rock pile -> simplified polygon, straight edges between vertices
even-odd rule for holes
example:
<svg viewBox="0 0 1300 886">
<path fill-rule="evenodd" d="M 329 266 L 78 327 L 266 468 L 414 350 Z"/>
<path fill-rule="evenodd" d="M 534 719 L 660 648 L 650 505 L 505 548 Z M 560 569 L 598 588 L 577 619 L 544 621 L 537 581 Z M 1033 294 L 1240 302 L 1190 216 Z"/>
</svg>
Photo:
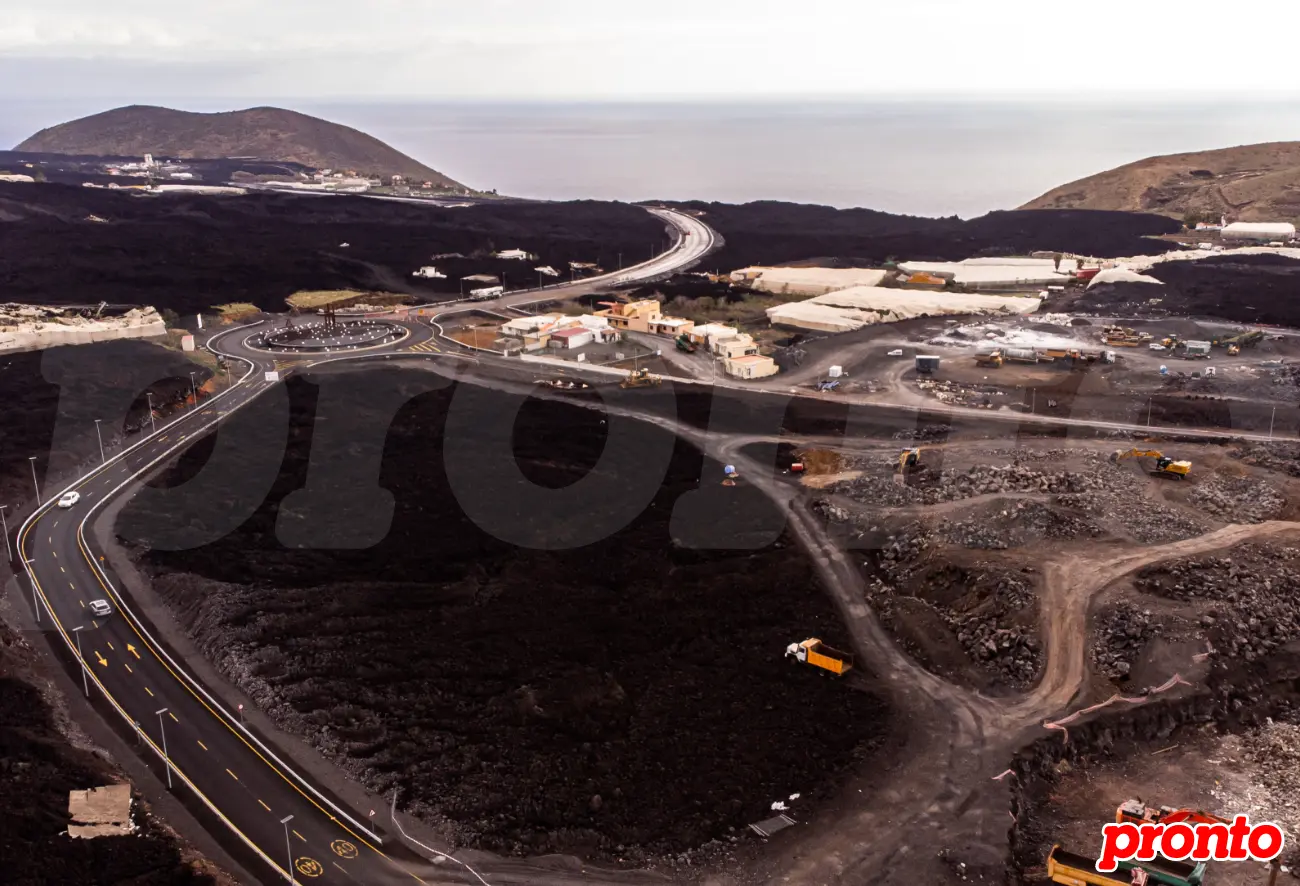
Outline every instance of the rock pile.
<svg viewBox="0 0 1300 886">
<path fill-rule="evenodd" d="M 1276 517 L 1286 505 L 1286 499 L 1269 483 L 1245 477 L 1236 478 L 1215 474 L 1200 483 L 1190 495 L 1190 501 L 1199 508 L 1227 522 L 1234 523 L 1258 523 Z"/>
<path fill-rule="evenodd" d="M 1295 592 L 1300 586 L 1300 566 L 1295 548 L 1245 544 L 1233 549 L 1232 556 L 1195 558 L 1147 568 L 1138 574 L 1135 584 L 1140 590 L 1175 600 L 1207 604 L 1199 608 L 1201 622 L 1221 654 L 1252 661 L 1300 635 L 1300 600 Z"/>
<path fill-rule="evenodd" d="M 1220 746 L 1221 760 L 1230 770 L 1243 763 L 1249 768 L 1249 778 L 1225 778 L 1217 782 L 1211 793 L 1218 801 L 1222 812 L 1248 813 L 1253 821 L 1274 821 L 1291 835 L 1290 843 L 1300 831 L 1300 747 L 1300 726 L 1268 719 L 1262 728 L 1237 735 L 1225 736 Z M 1284 861 L 1292 853 L 1289 845 L 1284 852 Z"/>
<path fill-rule="evenodd" d="M 1095 670 L 1114 680 L 1127 679 L 1140 653 L 1155 635 L 1164 628 L 1161 620 L 1129 601 L 1120 601 L 1097 618 L 1093 640 L 1090 644 L 1090 651 Z"/>
<path fill-rule="evenodd" d="M 1077 495 L 1064 495 L 1057 498 L 1058 503 L 1094 517 L 1103 526 L 1120 529 L 1138 543 L 1149 545 L 1169 543 L 1202 535 L 1210 530 L 1210 525 L 1195 520 L 1175 508 L 1152 499 L 1147 499 L 1139 493 L 1119 495 L 1090 492 Z"/>
<path fill-rule="evenodd" d="M 1229 455 L 1246 463 L 1300 478 L 1300 444 L 1290 443 L 1256 443 L 1246 444 L 1229 452 Z"/>
<path fill-rule="evenodd" d="M 1020 500 L 1011 502 L 999 502 L 994 508 L 971 514 L 960 520 L 946 520 L 941 522 L 938 530 L 948 543 L 974 549 L 998 550 L 1019 547 L 1044 539 L 1071 539 L 1094 538 L 1103 534 L 1102 530 L 1089 521 L 1061 511 L 1040 501 Z"/>
</svg>

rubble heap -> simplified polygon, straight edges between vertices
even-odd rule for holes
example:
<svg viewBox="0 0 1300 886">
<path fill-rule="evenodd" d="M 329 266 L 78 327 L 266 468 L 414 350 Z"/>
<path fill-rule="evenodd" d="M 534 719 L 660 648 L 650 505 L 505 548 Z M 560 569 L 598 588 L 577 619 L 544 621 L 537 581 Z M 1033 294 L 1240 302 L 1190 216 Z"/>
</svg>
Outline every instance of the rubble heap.
<svg viewBox="0 0 1300 886">
<path fill-rule="evenodd" d="M 1211 527 L 1206 523 L 1196 520 L 1171 506 L 1137 493 L 1122 495 L 1089 492 L 1075 495 L 1064 495 L 1057 498 L 1058 503 L 1095 517 L 1101 525 L 1120 528 L 1139 544 L 1152 545 L 1183 540 L 1205 534 Z"/>
<path fill-rule="evenodd" d="M 1276 517 L 1286 505 L 1286 499 L 1273 486 L 1266 482 L 1245 477 L 1236 478 L 1215 474 L 1197 485 L 1189 497 L 1191 502 L 1201 509 L 1227 522 L 1236 523 L 1258 523 Z"/>
<path fill-rule="evenodd" d="M 1300 794 L 1300 726 L 1268 720 L 1262 728 L 1237 735 L 1226 735 L 1219 746 L 1223 757 L 1214 763 L 1245 764 L 1251 769 L 1248 779 L 1225 778 L 1217 782 L 1211 793 L 1219 802 L 1221 813 L 1246 813 L 1255 821 L 1274 821 L 1288 833 L 1288 844 L 1300 833 L 1300 804 L 1296 799 Z M 1288 845 L 1283 858 L 1294 853 Z"/>
<path fill-rule="evenodd" d="M 1134 583 L 1139 590 L 1167 598 L 1201 605 L 1196 608 L 1202 625 L 1209 631 L 1212 642 L 1220 654 L 1252 661 L 1300 635 L 1300 601 L 1295 592 L 1300 585 L 1300 566 L 1297 548 L 1244 544 L 1233 549 L 1232 556 L 1194 558 L 1147 568 L 1138 573 Z"/>
<path fill-rule="evenodd" d="M 1138 656 L 1154 636 L 1165 628 L 1160 619 L 1129 601 L 1120 601 L 1097 618 L 1089 653 L 1095 670 L 1114 680 L 1123 680 L 1129 676 Z"/>
<path fill-rule="evenodd" d="M 939 531 L 948 543 L 976 549 L 999 550 L 1023 546 L 1044 539 L 1097 538 L 1104 531 L 1089 521 L 1061 511 L 1040 501 L 1019 500 L 1011 502 L 999 502 L 995 508 L 968 515 L 960 520 L 943 520 L 939 526 Z"/>
<path fill-rule="evenodd" d="M 1246 464 L 1262 467 L 1269 470 L 1300 477 L 1300 444 L 1290 443 L 1255 443 L 1243 445 L 1229 452 L 1230 456 L 1240 460 Z"/>
</svg>

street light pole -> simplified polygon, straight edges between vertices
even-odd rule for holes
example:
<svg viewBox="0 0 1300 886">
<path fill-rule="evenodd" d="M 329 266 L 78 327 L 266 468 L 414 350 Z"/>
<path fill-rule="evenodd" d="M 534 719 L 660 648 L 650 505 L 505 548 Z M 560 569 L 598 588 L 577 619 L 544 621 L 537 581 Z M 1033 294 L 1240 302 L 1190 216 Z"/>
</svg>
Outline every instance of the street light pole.
<svg viewBox="0 0 1300 886">
<path fill-rule="evenodd" d="M 84 625 L 79 625 L 71 630 L 76 638 L 78 656 L 83 674 L 83 688 L 87 698 L 89 695 L 88 686 L 87 667 L 82 653 L 80 641 L 80 632 L 84 629 Z"/>
<path fill-rule="evenodd" d="M 196 386 L 195 381 L 195 373 L 190 371 L 189 375 L 191 380 L 191 385 L 193 401 L 193 408 L 197 408 L 198 403 Z"/>
<path fill-rule="evenodd" d="M 36 473 L 36 469 L 35 465 L 36 457 L 34 456 L 28 458 L 31 464 L 33 480 L 36 492 L 36 499 L 38 507 L 41 503 L 41 495 Z"/>
<path fill-rule="evenodd" d="M 13 560 L 13 555 L 11 546 L 7 532 L 7 523 L 5 519 L 4 511 L 9 505 L 0 505 L 0 528 L 3 528 L 7 553 L 9 562 Z"/>
<path fill-rule="evenodd" d="M 1274 428 L 1274 424 L 1276 413 L 1276 406 L 1273 406 L 1270 422 L 1269 435 L 1269 439 L 1272 439 L 1273 435 Z M 2 515 L 1 511 L 0 515 Z M 7 536 L 6 539 L 7 542 Z"/>
<path fill-rule="evenodd" d="M 167 707 L 155 712 L 159 718 L 164 760 L 167 768 L 167 779 L 169 791 L 172 787 L 172 782 L 170 758 L 168 754 L 165 733 L 165 723 L 162 715 L 168 712 Z"/>
<path fill-rule="evenodd" d="M 287 858 L 291 884 L 296 883 L 293 864 L 293 855 L 289 835 L 289 822 L 294 818 L 293 814 L 281 819 L 281 823 L 284 827 L 285 831 Z"/>
<path fill-rule="evenodd" d="M 151 433 L 156 433 L 156 420 L 153 407 L 151 392 L 146 392 L 147 401 L 151 423 Z"/>
<path fill-rule="evenodd" d="M 106 461 L 102 439 L 101 424 L 101 419 L 94 419 L 101 456 L 101 464 L 105 463 Z"/>
</svg>

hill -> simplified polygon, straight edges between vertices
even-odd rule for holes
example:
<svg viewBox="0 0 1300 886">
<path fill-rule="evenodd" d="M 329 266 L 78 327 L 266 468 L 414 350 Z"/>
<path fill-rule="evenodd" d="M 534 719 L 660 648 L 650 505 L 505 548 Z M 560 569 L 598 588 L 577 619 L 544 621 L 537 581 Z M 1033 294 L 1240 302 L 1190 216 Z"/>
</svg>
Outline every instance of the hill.
<svg viewBox="0 0 1300 886">
<path fill-rule="evenodd" d="M 1216 219 L 1225 214 L 1232 220 L 1255 221 L 1300 221 L 1300 142 L 1276 142 L 1197 152 L 1151 157 L 1063 185 L 1025 204 L 1021 209 L 1098 209 L 1157 213 L 1191 221 Z"/>
<path fill-rule="evenodd" d="M 14 150 L 79 155 L 140 157 L 146 153 L 183 159 L 245 157 L 297 163 L 316 168 L 354 169 L 358 172 L 387 176 L 396 174 L 444 187 L 462 187 L 459 183 L 396 150 L 377 139 L 356 129 L 293 111 L 267 107 L 216 113 L 200 113 L 137 105 L 114 109 L 47 128 L 26 139 Z"/>
</svg>

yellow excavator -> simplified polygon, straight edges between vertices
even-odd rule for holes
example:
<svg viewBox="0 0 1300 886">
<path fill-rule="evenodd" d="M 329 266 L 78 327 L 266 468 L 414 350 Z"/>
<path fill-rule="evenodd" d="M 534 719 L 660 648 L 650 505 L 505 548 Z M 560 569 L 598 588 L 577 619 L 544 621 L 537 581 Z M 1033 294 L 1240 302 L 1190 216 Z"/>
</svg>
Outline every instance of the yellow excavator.
<svg viewBox="0 0 1300 886">
<path fill-rule="evenodd" d="M 631 371 L 627 377 L 620 383 L 620 387 L 625 388 L 658 387 L 662 382 L 662 377 L 650 374 L 647 368 L 638 368 Z"/>
<path fill-rule="evenodd" d="M 1190 474 L 1192 467 L 1192 462 L 1184 460 L 1175 460 L 1156 450 L 1132 448 L 1126 451 L 1121 450 L 1114 453 L 1111 459 L 1116 464 L 1130 458 L 1154 458 L 1154 469 L 1148 472 L 1153 476 L 1167 477 L 1173 479 L 1183 480 Z"/>
</svg>

